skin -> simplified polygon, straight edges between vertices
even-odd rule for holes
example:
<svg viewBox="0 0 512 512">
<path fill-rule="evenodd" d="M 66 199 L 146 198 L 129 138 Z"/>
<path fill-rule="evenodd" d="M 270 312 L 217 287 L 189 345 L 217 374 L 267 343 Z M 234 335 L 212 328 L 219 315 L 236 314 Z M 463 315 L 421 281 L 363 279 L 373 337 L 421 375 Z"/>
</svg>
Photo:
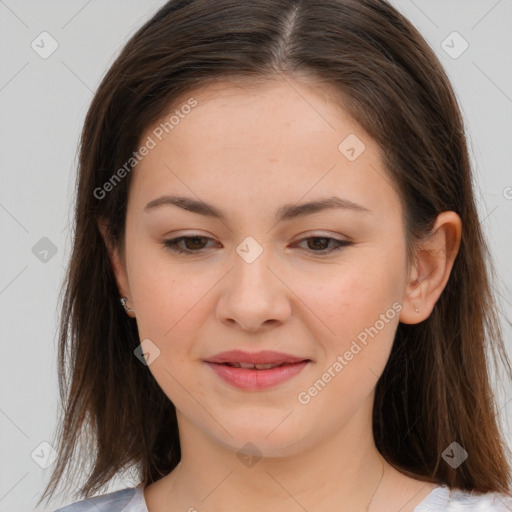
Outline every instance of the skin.
<svg viewBox="0 0 512 512">
<path fill-rule="evenodd" d="M 418 249 L 417 258 L 408 266 L 403 218 L 399 198 L 382 161 L 380 148 L 343 109 L 333 90 L 283 76 L 252 89 L 226 82 L 192 91 L 186 98 L 195 97 L 199 104 L 134 168 L 127 209 L 125 253 L 109 246 L 102 221 L 98 226 L 109 248 L 120 294 L 127 297 L 142 340 L 148 338 L 161 352 L 147 367 L 177 409 L 182 457 L 180 476 L 172 487 L 177 470 L 145 488 L 144 493 L 149 512 L 184 510 L 307 511 L 364 510 L 376 488 L 370 511 L 411 511 L 436 485 L 409 478 L 385 462 L 374 445 L 371 420 L 375 386 L 388 360 L 398 322 L 417 323 L 427 319 L 447 282 L 460 242 L 461 222 L 455 212 L 443 212 L 436 220 L 432 235 Z M 241 391 L 221 381 L 202 360 L 230 349 L 279 351 L 313 360 L 299 375 L 265 391 Z M 350 347 L 357 335 L 372 325 L 396 303 L 403 307 L 307 405 L 298 402 L 298 393 L 309 389 Z M 367 207 L 371 212 L 331 209 L 276 224 L 273 215 L 282 204 L 303 202 L 336 195 Z M 164 194 L 181 195 L 210 202 L 227 214 L 224 222 L 168 205 L 144 212 L 146 203 Z M 355 134 L 367 147 L 355 161 L 349 161 L 337 146 L 350 134 Z M 264 252 L 249 265 L 235 250 L 248 235 L 255 239 Z M 164 246 L 165 240 L 187 235 L 212 239 L 178 244 L 199 253 L 181 255 Z M 333 242 L 311 240 L 312 236 L 349 240 L 352 244 L 327 254 Z M 253 466 L 245 465 L 236 454 L 251 453 L 248 442 L 257 447 L 259 458 Z M 140 139 L 150 136 L 157 122 Z"/>
</svg>

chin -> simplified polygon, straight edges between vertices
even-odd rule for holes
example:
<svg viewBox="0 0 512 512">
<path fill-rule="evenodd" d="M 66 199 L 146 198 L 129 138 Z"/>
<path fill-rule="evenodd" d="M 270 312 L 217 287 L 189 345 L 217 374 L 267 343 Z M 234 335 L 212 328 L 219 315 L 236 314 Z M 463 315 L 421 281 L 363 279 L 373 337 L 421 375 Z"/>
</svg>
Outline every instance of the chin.
<svg viewBox="0 0 512 512">
<path fill-rule="evenodd" d="M 222 428 L 216 428 L 216 432 L 213 436 L 217 442 L 236 452 L 240 456 L 245 455 L 257 457 L 282 457 L 294 455 L 305 449 L 307 444 L 304 435 L 304 428 L 299 428 L 299 425 L 290 423 L 286 426 L 287 420 L 282 421 L 287 415 L 280 415 L 279 421 L 263 421 L 247 424 L 246 418 L 239 424 L 232 421 L 228 423 L 220 422 L 232 436 L 231 436 Z M 316 428 L 311 424 L 312 429 Z"/>
</svg>

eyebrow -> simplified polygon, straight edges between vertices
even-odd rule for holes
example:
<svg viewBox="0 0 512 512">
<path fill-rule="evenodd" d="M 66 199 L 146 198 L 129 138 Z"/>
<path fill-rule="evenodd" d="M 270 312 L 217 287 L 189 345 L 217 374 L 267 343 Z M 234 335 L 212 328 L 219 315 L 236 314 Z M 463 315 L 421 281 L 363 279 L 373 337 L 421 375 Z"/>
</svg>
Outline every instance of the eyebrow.
<svg viewBox="0 0 512 512">
<path fill-rule="evenodd" d="M 350 210 L 365 213 L 373 213 L 367 208 L 349 200 L 333 196 L 328 198 L 318 200 L 299 204 L 286 204 L 279 208 L 276 213 L 275 218 L 277 222 L 288 221 L 292 219 L 309 215 L 329 209 L 339 209 Z M 226 221 L 226 215 L 219 209 L 213 205 L 204 201 L 182 196 L 164 195 L 149 202 L 143 210 L 147 213 L 165 205 L 173 205 L 194 213 L 224 221 Z"/>
</svg>

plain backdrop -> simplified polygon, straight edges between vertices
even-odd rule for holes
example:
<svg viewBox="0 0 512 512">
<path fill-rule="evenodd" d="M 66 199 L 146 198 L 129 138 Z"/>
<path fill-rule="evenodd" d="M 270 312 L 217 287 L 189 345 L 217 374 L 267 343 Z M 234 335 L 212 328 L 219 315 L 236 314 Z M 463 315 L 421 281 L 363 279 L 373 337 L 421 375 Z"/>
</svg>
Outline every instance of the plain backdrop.
<svg viewBox="0 0 512 512">
<path fill-rule="evenodd" d="M 2 340 L 0 414 L 0 512 L 32 511 L 50 474 L 51 466 L 44 468 L 51 460 L 51 442 L 56 424 L 58 393 L 56 369 L 56 342 L 58 319 L 58 295 L 70 249 L 70 232 L 78 137 L 89 103 L 103 75 L 132 33 L 162 5 L 163 1 L 108 0 L 60 0 L 44 1 L 0 0 L 0 224 L 1 228 L 0 303 Z M 512 130 L 512 0 L 396 0 L 392 3 L 413 22 L 437 53 L 452 81 L 465 117 L 476 178 L 480 217 L 492 251 L 500 282 L 496 289 L 506 318 L 511 319 L 512 181 L 511 160 Z M 501 385 L 498 395 L 505 435 L 511 445 L 512 390 Z M 114 480 L 108 491 L 135 484 L 127 478 Z M 74 500 L 71 496 L 59 496 L 52 504 L 51 511 Z M 508 353 L 512 356 L 512 332 L 503 319 Z"/>
</svg>

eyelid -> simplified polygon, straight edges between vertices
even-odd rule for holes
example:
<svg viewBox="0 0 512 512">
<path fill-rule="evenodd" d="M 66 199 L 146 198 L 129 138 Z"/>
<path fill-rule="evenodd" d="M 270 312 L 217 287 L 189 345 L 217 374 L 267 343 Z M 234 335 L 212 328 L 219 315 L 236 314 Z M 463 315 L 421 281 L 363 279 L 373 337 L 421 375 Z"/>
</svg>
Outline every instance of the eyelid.
<svg viewBox="0 0 512 512">
<path fill-rule="evenodd" d="M 299 247 L 299 249 L 312 255 L 327 256 L 353 244 L 353 241 L 338 238 L 339 235 L 334 236 L 330 236 L 320 233 L 314 232 L 309 234 L 308 233 L 302 234 L 298 240 L 292 244 L 292 247 L 296 247 L 301 243 L 311 239 L 318 238 L 328 240 L 328 245 L 333 244 L 330 248 L 318 250 L 310 250 Z M 212 241 L 216 241 L 211 237 L 202 235 L 197 233 L 180 235 L 163 241 L 163 246 L 169 250 L 179 254 L 183 254 L 188 256 L 195 255 L 201 255 L 209 252 L 209 248 L 202 248 L 197 250 L 185 249 L 181 248 L 177 245 L 185 240 L 196 238 L 203 238 L 207 240 L 207 244 Z"/>
<path fill-rule="evenodd" d="M 301 233 L 297 236 L 300 240 L 304 238 L 314 238 L 316 237 L 321 238 L 323 237 L 328 238 L 332 238 L 340 240 L 340 242 L 342 238 L 345 241 L 350 241 L 349 237 L 346 236 L 339 233 L 334 233 L 326 231 L 325 232 L 312 230 L 313 231 L 308 231 Z"/>
<path fill-rule="evenodd" d="M 308 238 L 331 238 L 340 242 L 351 242 L 350 238 L 346 236 L 338 234 L 339 233 L 334 234 L 325 232 L 326 233 L 315 231 L 309 232 L 307 231 L 298 235 L 297 236 L 297 241 L 302 241 Z M 174 240 L 180 238 L 193 238 L 197 237 L 204 238 L 215 241 L 215 239 L 209 235 L 203 234 L 197 232 L 187 233 L 189 232 L 182 233 L 178 231 L 166 236 L 166 241 Z"/>
</svg>

